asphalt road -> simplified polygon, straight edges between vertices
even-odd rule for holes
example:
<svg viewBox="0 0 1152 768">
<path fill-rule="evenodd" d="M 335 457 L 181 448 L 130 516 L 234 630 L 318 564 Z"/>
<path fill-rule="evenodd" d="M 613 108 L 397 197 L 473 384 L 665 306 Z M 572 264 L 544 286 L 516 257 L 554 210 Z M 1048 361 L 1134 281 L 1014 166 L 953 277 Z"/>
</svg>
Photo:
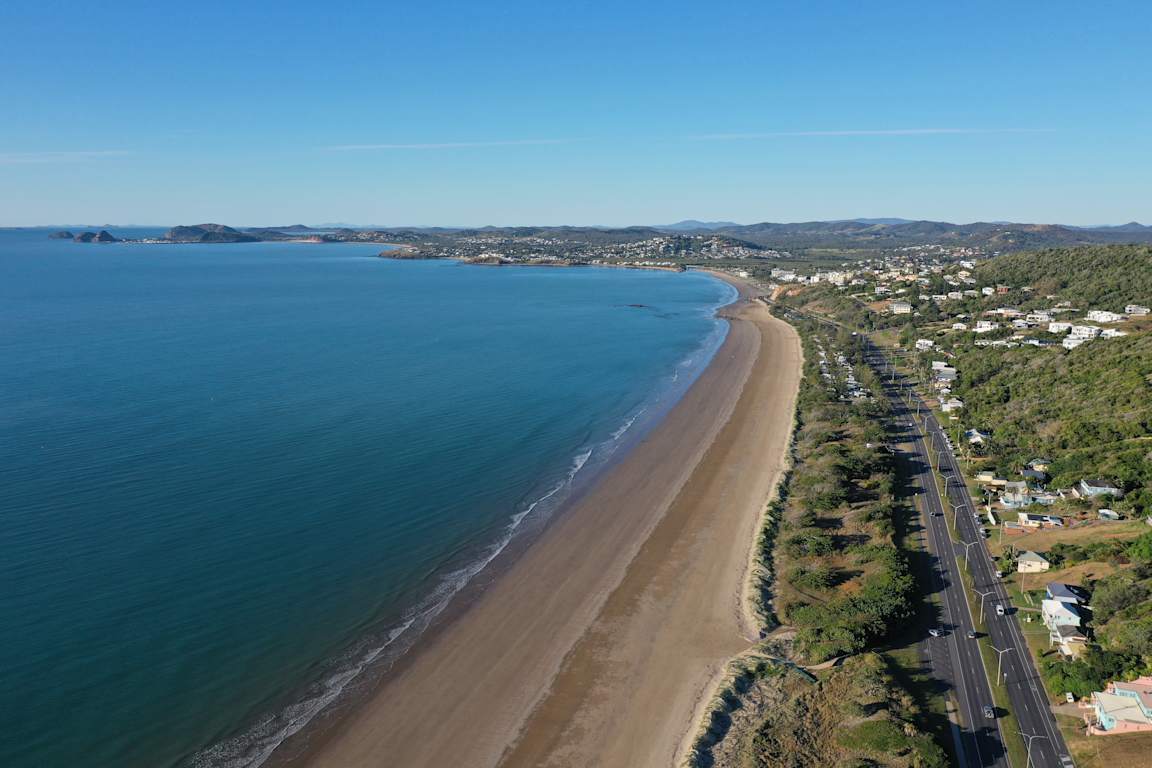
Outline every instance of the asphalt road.
<svg viewBox="0 0 1152 768">
<path fill-rule="evenodd" d="M 1005 767 L 1009 765 L 999 718 L 987 716 L 986 710 L 998 716 L 989 684 L 989 676 L 976 640 L 969 635 L 975 632 L 973 609 L 979 607 L 970 605 L 960 577 L 955 547 L 950 537 L 941 493 L 929 461 L 929 445 L 924 435 L 914 426 L 913 417 L 895 384 L 887 384 L 885 393 L 891 400 L 895 422 L 903 427 L 906 435 L 904 444 L 911 447 L 906 462 L 915 482 L 923 491 L 921 497 L 926 537 L 931 558 L 933 586 L 939 597 L 938 628 L 942 636 L 928 638 L 924 644 L 933 675 L 951 688 L 955 694 L 958 708 L 954 737 L 959 764 L 967 768 Z M 883 366 L 878 357 L 870 361 L 877 368 Z"/>
<path fill-rule="evenodd" d="M 937 562 L 937 576 L 941 581 L 943 621 L 949 625 L 947 635 L 934 641 L 952 640 L 945 654 L 929 643 L 934 669 L 947 675 L 946 667 L 951 666 L 951 682 L 955 685 L 965 721 L 963 765 L 973 766 L 1007 765 L 1003 747 L 1005 738 L 1024 738 L 1029 746 L 1030 765 L 1039 768 L 1070 768 L 1073 764 L 1052 712 L 1002 580 L 996 576 L 996 566 L 990 555 L 956 457 L 937 418 L 897 374 L 886 386 L 898 418 L 913 424 L 911 411 L 904 398 L 918 409 L 924 427 L 913 440 L 916 464 L 921 465 L 919 483 L 925 490 L 931 546 Z M 985 670 L 976 642 L 967 635 L 974 630 L 973 615 L 980 615 L 981 604 L 970 599 L 960 579 L 958 554 L 965 554 L 974 590 L 984 601 L 983 621 L 993 647 L 1000 651 L 1000 669 Z M 988 680 L 998 674 L 1020 727 L 1020 733 L 1003 734 L 997 719 L 993 728 L 981 715 L 983 706 L 993 706 Z M 870 363 L 881 372 L 887 365 L 882 352 L 871 346 Z M 955 515 L 958 538 L 968 546 L 950 540 L 946 515 Z M 929 458 L 939 466 L 947 488 L 942 488 L 930 468 Z M 1002 616 L 996 609 L 997 604 L 1005 608 Z"/>
</svg>

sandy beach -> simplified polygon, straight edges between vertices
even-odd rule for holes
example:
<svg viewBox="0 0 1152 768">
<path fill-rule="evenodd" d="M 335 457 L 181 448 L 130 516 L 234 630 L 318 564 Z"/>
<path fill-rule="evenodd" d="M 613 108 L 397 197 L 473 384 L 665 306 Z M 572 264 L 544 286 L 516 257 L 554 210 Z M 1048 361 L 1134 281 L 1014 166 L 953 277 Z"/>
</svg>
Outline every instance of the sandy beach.
<svg viewBox="0 0 1152 768">
<path fill-rule="evenodd" d="M 370 766 L 672 766 L 695 723 L 695 713 L 725 662 L 755 641 L 742 596 L 756 525 L 783 463 L 800 372 L 801 348 L 793 330 L 756 301 L 745 300 L 725 310 L 732 328 L 712 363 L 669 414 L 639 445 L 568 509 L 450 624 L 430 634 L 365 701 L 310 749 L 302 764 L 330 768 Z"/>
</svg>

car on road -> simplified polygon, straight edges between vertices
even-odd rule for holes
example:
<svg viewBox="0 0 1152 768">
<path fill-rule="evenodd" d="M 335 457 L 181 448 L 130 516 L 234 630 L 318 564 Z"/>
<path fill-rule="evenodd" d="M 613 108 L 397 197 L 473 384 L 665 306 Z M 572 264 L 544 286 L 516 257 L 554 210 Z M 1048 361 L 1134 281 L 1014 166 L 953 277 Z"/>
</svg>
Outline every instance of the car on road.
<svg viewBox="0 0 1152 768">
<path fill-rule="evenodd" d="M 991 706 L 984 706 L 983 711 L 984 717 L 988 719 L 995 719 L 995 712 Z"/>
<path fill-rule="evenodd" d="M 995 609 L 997 616 L 1005 616 L 1005 607 L 1001 604 L 996 604 Z"/>
<path fill-rule="evenodd" d="M 942 637 L 942 631 L 937 628 L 929 628 L 929 634 L 933 637 Z"/>
<path fill-rule="evenodd" d="M 968 630 L 967 637 L 970 639 L 975 639 L 977 638 L 977 634 L 974 630 L 970 630 L 969 632 Z"/>
</svg>

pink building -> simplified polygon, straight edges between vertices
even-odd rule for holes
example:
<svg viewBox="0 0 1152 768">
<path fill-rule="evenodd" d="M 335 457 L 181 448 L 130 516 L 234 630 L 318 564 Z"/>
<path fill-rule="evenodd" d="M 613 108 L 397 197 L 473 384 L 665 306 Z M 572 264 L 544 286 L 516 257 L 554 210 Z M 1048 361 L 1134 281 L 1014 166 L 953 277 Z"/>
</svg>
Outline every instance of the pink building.
<svg viewBox="0 0 1152 768">
<path fill-rule="evenodd" d="M 1091 708 L 1085 717 L 1090 735 L 1109 735 L 1117 733 L 1152 732 L 1152 676 L 1144 676 L 1130 682 L 1113 682 L 1108 685 L 1106 691 L 1092 693 Z"/>
</svg>

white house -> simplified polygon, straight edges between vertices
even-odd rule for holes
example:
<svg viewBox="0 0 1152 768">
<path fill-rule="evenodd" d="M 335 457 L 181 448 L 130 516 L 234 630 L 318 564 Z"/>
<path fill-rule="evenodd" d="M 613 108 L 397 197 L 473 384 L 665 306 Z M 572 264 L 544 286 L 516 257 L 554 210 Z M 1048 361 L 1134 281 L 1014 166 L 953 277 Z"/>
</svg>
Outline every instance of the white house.
<svg viewBox="0 0 1152 768">
<path fill-rule="evenodd" d="M 967 325 L 961 322 L 957 322 L 952 324 L 951 329 L 957 331 L 963 331 L 967 330 Z"/>
<path fill-rule="evenodd" d="M 977 429 L 968 429 L 964 434 L 970 444 L 984 444 L 991 436 L 991 434 Z"/>
<path fill-rule="evenodd" d="M 1121 498 L 1125 495 L 1123 489 L 1119 488 L 1116 483 L 1104 480 L 1088 478 L 1084 478 L 1076 484 L 1073 489 L 1073 494 L 1079 498 L 1087 498 L 1103 496 L 1111 496 L 1115 498 Z"/>
<path fill-rule="evenodd" d="M 1071 350 L 1085 343 L 1087 339 L 1068 336 L 1061 341 L 1061 346 L 1066 349 Z"/>
<path fill-rule="evenodd" d="M 1102 329 L 1096 326 L 1086 325 L 1072 325 L 1070 328 L 1070 335 L 1072 338 L 1093 339 L 1099 336 Z"/>
<path fill-rule="evenodd" d="M 892 301 L 889 306 L 890 310 L 892 314 L 911 314 L 912 308 L 910 303 L 902 301 Z"/>
<path fill-rule="evenodd" d="M 1035 573 L 1049 570 L 1050 566 L 1050 562 L 1036 552 L 1028 551 L 1020 553 L 1017 557 L 1017 571 L 1021 573 Z"/>
<path fill-rule="evenodd" d="M 1115 338 L 1127 336 L 1127 332 L 1112 328 L 1104 328 L 1100 334 L 1100 338 Z"/>
<path fill-rule="evenodd" d="M 976 333 L 984 333 L 996 330 L 1000 327 L 1000 324 L 995 322 L 982 320 L 977 320 L 973 327 L 973 331 Z"/>
<path fill-rule="evenodd" d="M 1130 304 L 1125 307 L 1125 313 L 1129 315 L 1138 316 L 1147 316 L 1152 310 L 1148 307 L 1134 304 Z"/>
<path fill-rule="evenodd" d="M 1048 332 L 1053 333 L 1066 334 L 1071 330 L 1072 324 L 1071 322 L 1055 321 L 1048 324 Z"/>
<path fill-rule="evenodd" d="M 946 413 L 950 413 L 954 411 L 961 410 L 964 406 L 963 402 L 959 399 L 954 397 L 940 404 L 941 410 Z"/>
<path fill-rule="evenodd" d="M 1126 319 L 1125 315 L 1105 310 L 1089 310 L 1086 314 L 1086 319 L 1090 321 L 1108 323 L 1115 323 Z"/>
<path fill-rule="evenodd" d="M 985 296 L 991 296 L 995 294 L 995 288 L 990 286 L 986 286 L 981 288 L 981 293 Z"/>
<path fill-rule="evenodd" d="M 915 343 L 915 348 L 919 351 L 927 351 L 933 349 L 936 343 L 928 339 L 918 339 Z"/>
<path fill-rule="evenodd" d="M 1041 603 L 1041 610 L 1045 624 L 1051 629 L 1062 626 L 1081 627 L 1082 618 L 1080 611 L 1075 604 L 1051 599 L 1043 599 Z"/>
</svg>

